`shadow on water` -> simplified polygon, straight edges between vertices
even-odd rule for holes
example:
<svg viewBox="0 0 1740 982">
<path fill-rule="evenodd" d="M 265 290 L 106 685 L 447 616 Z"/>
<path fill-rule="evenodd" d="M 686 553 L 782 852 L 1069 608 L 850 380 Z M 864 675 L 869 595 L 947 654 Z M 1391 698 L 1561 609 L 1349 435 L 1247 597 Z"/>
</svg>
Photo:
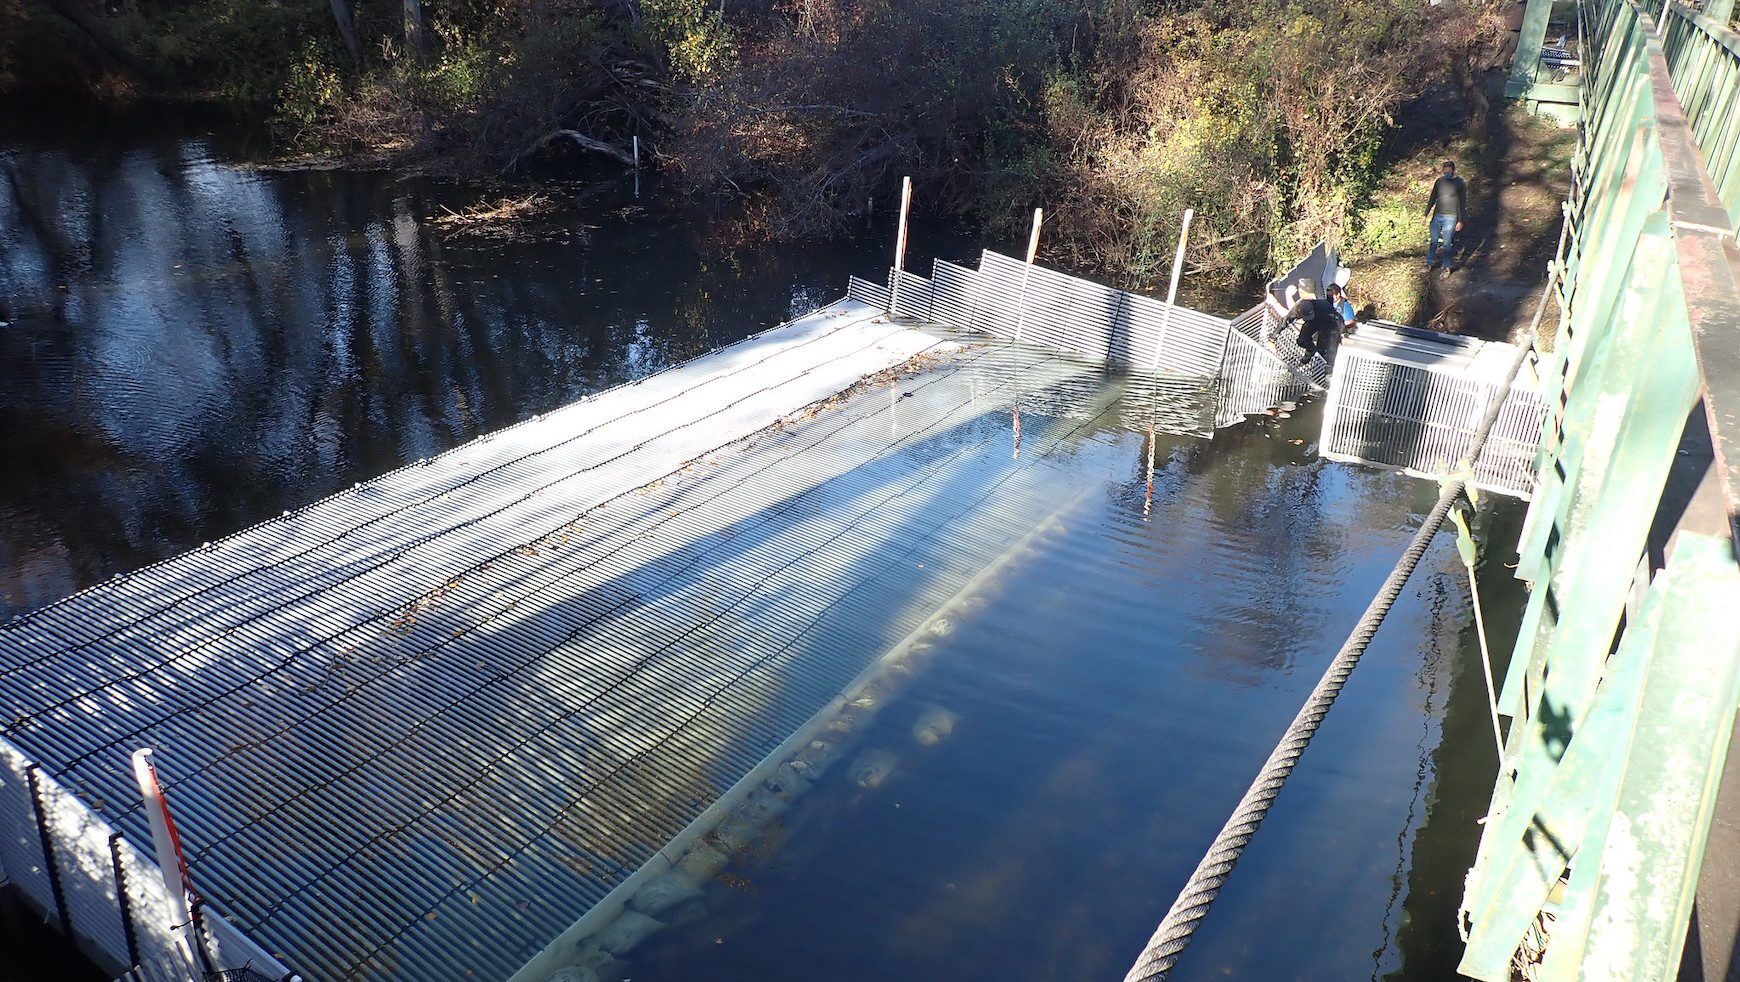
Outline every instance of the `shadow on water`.
<svg viewBox="0 0 1740 982">
<path fill-rule="evenodd" d="M 985 590 L 980 607 L 960 618 L 927 671 L 864 732 L 852 754 L 865 764 L 829 773 L 771 834 L 708 888 L 707 914 L 653 936 L 624 970 L 634 978 L 1098 978 L 1122 972 L 1431 501 L 1430 486 L 1313 461 L 1295 438 L 1312 424 L 1306 419 L 1238 428 L 1211 445 L 1166 439 L 1153 518 L 1142 522 L 1143 443 L 1128 438 L 1105 452 L 1117 460 L 1081 509 Z M 1459 955 L 1453 916 L 1491 779 L 1490 736 L 1459 561 L 1447 541 L 1428 557 L 1200 934 L 1179 978 L 1448 977 Z M 1489 582 L 1489 607 L 1513 603 L 1495 583 Z M 1515 508 L 1499 509 L 1514 535 Z"/>
</svg>

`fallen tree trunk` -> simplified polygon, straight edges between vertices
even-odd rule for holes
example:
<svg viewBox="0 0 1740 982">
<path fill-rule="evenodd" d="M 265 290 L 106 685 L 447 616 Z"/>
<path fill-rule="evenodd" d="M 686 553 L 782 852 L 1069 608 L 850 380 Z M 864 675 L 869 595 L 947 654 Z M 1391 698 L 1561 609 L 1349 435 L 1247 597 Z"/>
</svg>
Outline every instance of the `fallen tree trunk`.
<svg viewBox="0 0 1740 982">
<path fill-rule="evenodd" d="M 575 130 L 561 128 L 552 131 L 515 155 L 503 169 L 503 173 L 512 172 L 522 160 L 547 146 L 552 142 L 561 138 L 570 139 L 583 148 L 610 156 L 627 165 L 633 165 L 634 159 L 630 152 L 612 144 L 590 137 Z"/>
</svg>

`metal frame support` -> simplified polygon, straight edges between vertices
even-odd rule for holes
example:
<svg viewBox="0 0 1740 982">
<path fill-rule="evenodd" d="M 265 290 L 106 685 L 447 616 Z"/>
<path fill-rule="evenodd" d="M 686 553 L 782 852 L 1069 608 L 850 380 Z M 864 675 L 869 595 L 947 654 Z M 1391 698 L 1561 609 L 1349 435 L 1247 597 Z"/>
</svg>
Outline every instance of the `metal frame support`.
<svg viewBox="0 0 1740 982">
<path fill-rule="evenodd" d="M 1528 0 L 1514 60 L 1507 80 L 1505 95 L 1509 98 L 1521 98 L 1534 83 L 1536 77 L 1554 0 Z"/>
</svg>

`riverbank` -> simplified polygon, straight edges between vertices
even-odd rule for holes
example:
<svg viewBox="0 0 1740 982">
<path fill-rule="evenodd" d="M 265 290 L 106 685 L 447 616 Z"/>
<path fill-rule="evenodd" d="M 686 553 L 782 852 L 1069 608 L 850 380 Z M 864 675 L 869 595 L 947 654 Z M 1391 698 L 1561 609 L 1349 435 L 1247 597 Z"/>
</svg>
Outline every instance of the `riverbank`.
<svg viewBox="0 0 1740 982">
<path fill-rule="evenodd" d="M 1491 340 L 1517 340 L 1529 323 L 1557 245 L 1562 216 L 1560 205 L 1568 195 L 1575 132 L 1506 102 L 1494 106 L 1483 126 L 1476 129 L 1457 103 L 1430 96 L 1410 109 L 1391 143 L 1394 159 L 1361 216 L 1361 225 L 1342 254 L 1351 271 L 1350 294 L 1374 316 L 1416 326 Z M 1459 237 L 1452 272 L 1430 272 L 1425 268 L 1426 224 L 1423 207 L 1444 159 L 1453 159 L 1467 183 L 1470 214 Z M 1557 310 L 1549 306 L 1539 335 L 1547 348 L 1557 329 Z"/>
<path fill-rule="evenodd" d="M 1343 236 L 1379 174 L 1372 164 L 1407 98 L 1482 63 L 1501 34 L 1494 0 L 1449 0 L 1429 7 L 1383 0 L 1339 0 L 1330 6 L 1271 0 L 1230 7 L 1198 1 L 1154 9 L 1068 0 L 963 4 L 941 10 L 914 0 L 859 5 L 841 0 L 807 0 L 798 8 L 661 0 L 607 2 L 576 9 L 547 4 L 430 7 L 345 0 L 166 0 L 160 5 L 86 11 L 74 0 L 18 8 L 1 1 L 0 89 L 77 92 L 101 99 L 177 92 L 219 99 L 267 122 L 276 141 L 305 156 L 289 166 L 367 163 L 483 182 L 521 181 L 538 168 L 622 167 L 636 158 L 696 200 L 732 213 L 746 234 L 789 243 L 852 233 L 892 200 L 902 175 L 911 175 L 931 208 L 984 226 L 992 236 L 1021 237 L 1033 207 L 1058 205 L 1044 245 L 1054 264 L 1131 288 L 1164 283 L 1182 212 L 1195 209 L 1190 275 L 1228 287 L 1284 268 L 1316 240 Z"/>
</svg>

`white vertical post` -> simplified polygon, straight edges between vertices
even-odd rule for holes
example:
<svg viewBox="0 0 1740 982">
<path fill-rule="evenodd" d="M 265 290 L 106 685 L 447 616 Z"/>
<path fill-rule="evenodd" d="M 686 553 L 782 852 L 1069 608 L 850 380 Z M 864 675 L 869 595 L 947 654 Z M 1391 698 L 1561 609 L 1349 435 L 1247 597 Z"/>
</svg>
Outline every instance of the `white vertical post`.
<svg viewBox="0 0 1740 982">
<path fill-rule="evenodd" d="M 632 152 L 633 166 L 637 171 L 640 166 L 640 159 L 638 133 L 632 137 Z"/>
<path fill-rule="evenodd" d="M 1193 209 L 1187 209 L 1184 213 L 1168 293 L 1167 306 L 1163 314 L 1162 322 L 1151 367 L 1157 372 L 1159 366 L 1160 356 L 1165 344 L 1175 303 L 1185 256 L 1189 229 L 1193 216 Z M 1149 379 L 1155 387 L 1155 403 L 1150 415 L 1144 510 L 1144 519 L 1148 517 L 1152 504 L 1156 449 L 1156 418 L 1158 410 L 1158 379 Z"/>
<path fill-rule="evenodd" d="M 903 180 L 892 281 L 890 287 L 889 315 L 894 317 L 900 281 L 904 266 L 904 256 L 907 242 L 908 224 L 912 187 L 910 176 L 905 176 Z"/>
<path fill-rule="evenodd" d="M 179 922 L 169 925 L 193 978 L 202 973 L 194 953 L 197 939 L 193 938 L 192 911 L 189 901 L 186 867 L 175 825 L 168 809 L 167 801 L 151 761 L 152 749 L 144 748 L 132 754 L 132 764 L 151 832 L 157 860 L 173 915 Z"/>
<path fill-rule="evenodd" d="M 1041 228 L 1043 223 L 1043 208 L 1035 208 L 1026 257 L 1026 262 L 1018 302 L 1018 315 L 1016 327 L 1013 340 L 1020 341 L 1024 323 L 1025 303 L 1031 274 L 1036 257 Z"/>
<path fill-rule="evenodd" d="M 1173 266 L 1167 301 L 1151 367 L 1158 370 L 1160 358 L 1169 330 L 1187 248 L 1188 235 L 1193 216 L 1193 209 L 1187 209 L 1184 213 Z"/>
</svg>

